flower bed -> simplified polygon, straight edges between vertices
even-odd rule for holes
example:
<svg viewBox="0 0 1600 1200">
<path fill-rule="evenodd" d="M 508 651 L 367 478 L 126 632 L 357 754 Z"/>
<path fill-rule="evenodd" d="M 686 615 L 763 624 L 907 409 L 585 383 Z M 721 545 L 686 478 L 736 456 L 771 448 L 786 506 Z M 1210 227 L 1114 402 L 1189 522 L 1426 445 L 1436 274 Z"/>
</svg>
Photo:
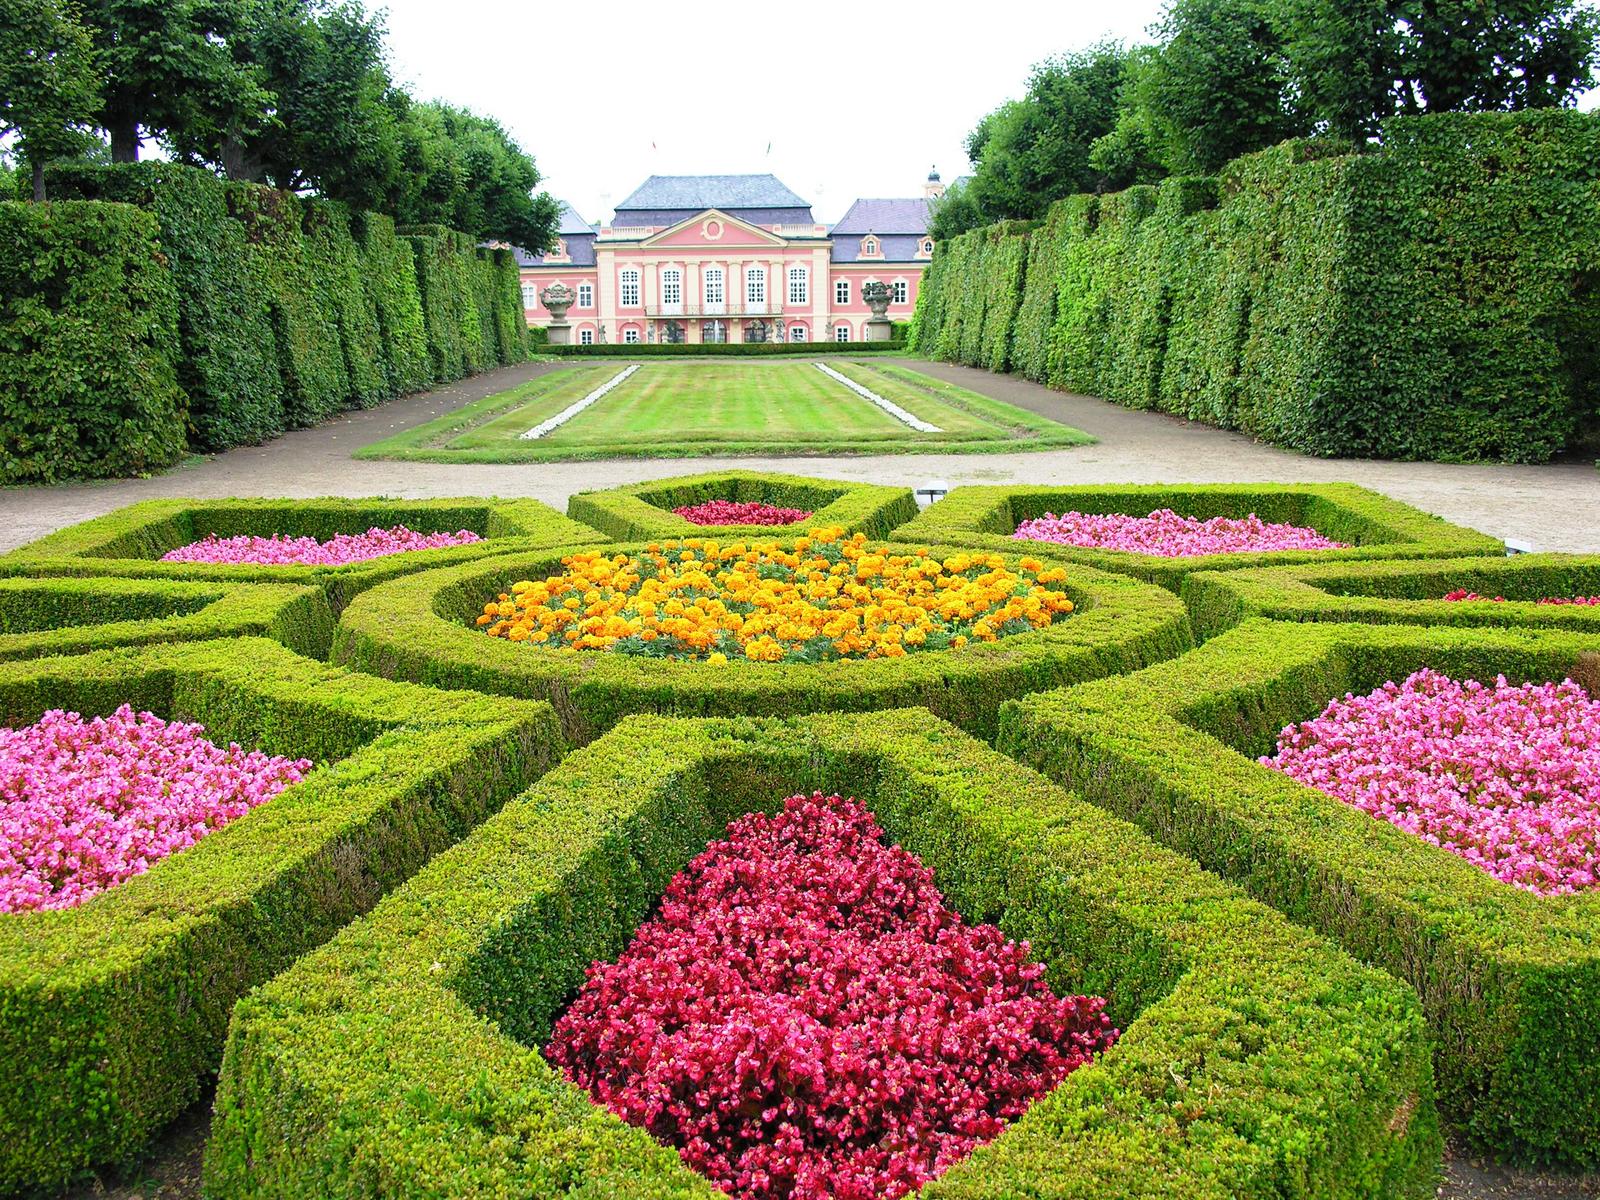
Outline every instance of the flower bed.
<svg viewBox="0 0 1600 1200">
<path fill-rule="evenodd" d="M 1012 536 L 1019 539 L 1168 557 L 1302 550 L 1346 549 L 1349 545 L 1329 539 L 1312 528 L 1279 522 L 1264 522 L 1253 512 L 1242 518 L 1218 516 L 1205 519 L 1181 515 L 1169 509 L 1156 509 L 1144 518 L 1117 513 L 1104 514 L 1076 512 L 1051 513 L 1019 523 Z"/>
<path fill-rule="evenodd" d="M 112 716 L 89 718 L 54 708 L 34 724 L 18 730 L 0 728 L 0 912 L 73 907 L 215 831 L 302 779 L 312 762 L 213 744 L 199 724 L 166 721 L 123 704 Z"/>
<path fill-rule="evenodd" d="M 1163 509 L 1186 514 L 1202 523 L 1218 518 L 1241 519 L 1255 513 L 1262 523 L 1310 528 L 1341 547 L 1236 549 L 1214 552 L 1193 543 L 1184 555 L 1174 556 L 1159 542 L 1154 553 L 1125 548 L 1040 542 L 1053 556 L 1135 576 L 1178 592 L 1187 576 L 1202 571 L 1232 571 L 1285 564 L 1446 557 L 1473 554 L 1503 554 L 1504 546 L 1495 539 L 1444 521 L 1368 489 L 1349 484 L 1260 484 L 1090 485 L 1075 487 L 1007 485 L 959 487 L 894 532 L 894 539 L 1002 551 L 1018 548 L 1017 529 L 1051 513 L 1074 512 L 1108 520 L 1135 518 Z"/>
<path fill-rule="evenodd" d="M 1514 686 L 1571 678 L 1600 691 L 1600 631 L 1416 626 L 1348 620 L 1278 622 L 1254 619 L 1218 635 L 1182 657 L 1126 676 L 1024 697 L 1005 708 L 996 745 L 1109 810 L 1134 820 L 1173 849 L 1240 883 L 1299 922 L 1337 938 L 1359 957 L 1406 979 L 1423 998 L 1433 1029 L 1441 1101 L 1468 1139 L 1496 1152 L 1584 1166 L 1600 1161 L 1600 887 L 1546 896 L 1508 885 L 1461 857 L 1261 763 L 1286 728 L 1316 717 L 1334 696 L 1364 696 L 1425 667 L 1458 679 L 1507 677 Z M 1505 711 L 1505 699 L 1479 698 L 1517 725 L 1498 738 L 1487 717 L 1414 691 L 1395 719 L 1438 718 L 1452 737 L 1463 724 L 1481 731 L 1491 773 L 1499 752 L 1573 791 L 1594 787 L 1592 752 L 1559 745 L 1555 727 L 1530 733 L 1532 714 Z M 1370 772 L 1374 783 L 1390 790 L 1446 751 L 1413 729 L 1351 740 L 1383 763 Z M 1449 780 L 1431 780 L 1436 808 L 1480 833 L 1520 817 L 1443 805 Z M 1592 819 L 1556 835 L 1590 838 Z M 1555 696 L 1558 712 L 1577 700 L 1570 691 Z"/>
<path fill-rule="evenodd" d="M 395 554 L 477 543 L 484 539 L 470 531 L 418 533 L 401 524 L 387 529 L 375 526 L 360 534 L 336 534 L 324 542 L 314 537 L 239 535 L 224 538 L 214 534 L 167 552 L 159 559 L 163 562 L 228 563 L 283 565 L 340 566 Z"/>
<path fill-rule="evenodd" d="M 929 870 L 909 851 L 883 844 L 882 831 L 863 804 L 817 793 L 791 797 L 775 818 L 757 812 L 740 818 L 672 880 L 656 917 L 642 926 L 616 963 L 595 963 L 578 998 L 556 1025 L 545 1056 L 616 1115 L 676 1147 L 687 1163 L 738 1200 L 895 1200 L 964 1158 L 1117 1036 L 1098 997 L 1056 997 L 1027 951 L 992 925 L 968 926 L 946 906 Z"/>
<path fill-rule="evenodd" d="M 1587 630 L 1600 635 L 1600 605 L 1581 601 L 1600 595 L 1600 555 L 1522 554 L 1429 560 L 1310 563 L 1264 569 L 1193 574 L 1184 580 L 1182 594 L 1200 638 L 1208 638 L 1253 617 L 1300 622 L 1353 622 L 1447 626 L 1488 626 Z M 1494 603 L 1462 603 L 1493 596 Z M 1572 603 L 1544 602 L 1573 597 Z"/>
<path fill-rule="evenodd" d="M 1276 754 L 1259 761 L 1468 860 L 1499 880 L 1545 896 L 1593 888 L 1600 865 L 1600 705 L 1575 683 L 1512 685 L 1501 675 L 1491 687 L 1422 669 L 1399 684 L 1391 682 L 1365 696 L 1334 700 L 1318 718 L 1284 729 Z"/>
<path fill-rule="evenodd" d="M 788 545 L 775 542 L 719 544 L 702 538 L 653 544 L 640 553 L 585 552 L 563 558 L 562 573 L 540 581 L 521 580 L 487 603 L 475 623 L 493 638 L 581 650 L 610 650 L 631 655 L 726 662 L 729 654 L 763 662 L 900 657 L 910 652 L 952 649 L 1046 627 L 1074 610 L 1070 597 L 1048 585 L 1064 582 L 1067 572 L 1024 557 L 1013 571 L 999 555 L 957 553 L 941 559 L 917 552 L 896 553 L 867 543 L 862 533 L 846 539 L 841 529 L 821 529 Z"/>
<path fill-rule="evenodd" d="M 671 511 L 698 526 L 729 526 L 734 525 L 779 526 L 791 525 L 811 518 L 813 514 L 810 510 L 779 507 L 758 501 L 741 502 L 721 500 L 714 500 L 677 507 Z"/>
<path fill-rule="evenodd" d="M 919 709 L 758 721 L 634 717 L 579 752 L 331 941 L 239 1001 L 219 1079 L 203 1189 L 213 1200 L 352 1200 L 373 1195 L 587 1197 L 711 1200 L 724 1195 L 672 1150 L 592 1101 L 539 1052 L 593 962 L 619 957 L 678 872 L 735 821 L 792 793 L 853 792 L 894 843 L 925 863 L 952 909 L 1029 942 L 1054 992 L 1102 994 L 1121 1037 L 972 1154 L 920 1189 L 924 1200 L 1016 1200 L 1021 1197 L 1235 1200 L 1347 1200 L 1354 1195 L 1417 1200 L 1434 1196 L 1440 1145 L 1425 1027 L 1415 994 L 1147 837 Z"/>
<path fill-rule="evenodd" d="M 1593 596 L 1551 597 L 1541 598 L 1534 602 L 1541 605 L 1561 605 L 1600 606 L 1600 595 Z M 1488 597 L 1469 590 L 1459 589 L 1444 595 L 1443 600 L 1451 602 L 1487 601 L 1498 603 L 1507 603 L 1505 596 Z"/>
</svg>

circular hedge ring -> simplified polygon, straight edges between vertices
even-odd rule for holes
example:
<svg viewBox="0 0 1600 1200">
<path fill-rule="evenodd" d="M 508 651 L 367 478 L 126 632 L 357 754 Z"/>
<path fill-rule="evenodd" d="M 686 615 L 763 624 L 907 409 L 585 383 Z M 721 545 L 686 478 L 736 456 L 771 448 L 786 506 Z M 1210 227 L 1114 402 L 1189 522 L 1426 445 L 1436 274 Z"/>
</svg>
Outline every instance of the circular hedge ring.
<svg viewBox="0 0 1600 1200">
<path fill-rule="evenodd" d="M 1055 585 L 1072 599 L 1077 611 L 1048 627 L 957 650 L 918 652 L 900 658 L 803 663 L 707 662 L 636 657 L 608 651 L 563 652 L 488 636 L 473 624 L 486 602 L 521 579 L 542 579 L 561 571 L 563 550 L 514 553 L 394 579 L 360 595 L 345 609 L 334 638 L 335 660 L 381 676 L 513 696 L 549 699 L 572 740 L 588 742 L 631 713 L 648 712 L 685 716 L 791 716 L 801 713 L 923 706 L 980 737 L 993 736 L 1001 703 L 1027 693 L 1124 672 L 1179 654 L 1193 645 L 1188 620 L 1179 598 L 1154 585 L 1029 551 L 1000 555 L 1013 568 L 1023 556 L 1066 569 L 1067 579 Z M 970 549 L 874 542 L 874 548 L 896 553 L 971 554 Z M 608 547 L 613 552 L 640 553 L 643 543 Z"/>
</svg>

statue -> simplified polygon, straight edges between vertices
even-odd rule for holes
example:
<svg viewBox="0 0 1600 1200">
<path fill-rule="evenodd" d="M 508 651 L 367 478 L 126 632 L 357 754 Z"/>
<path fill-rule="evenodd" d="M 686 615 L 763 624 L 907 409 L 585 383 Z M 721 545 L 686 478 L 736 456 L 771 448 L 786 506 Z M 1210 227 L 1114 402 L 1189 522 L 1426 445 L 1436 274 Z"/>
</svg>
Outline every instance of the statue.
<svg viewBox="0 0 1600 1200">
<path fill-rule="evenodd" d="M 865 340 L 871 342 L 891 341 L 893 337 L 893 324 L 887 316 L 887 310 L 892 298 L 892 290 L 887 283 L 875 280 L 862 284 L 860 296 L 871 310 L 872 315 L 865 326 Z"/>
<path fill-rule="evenodd" d="M 540 299 L 545 308 L 550 312 L 552 318 L 548 328 L 550 345 L 568 345 L 571 340 L 571 329 L 566 318 L 567 312 L 576 301 L 576 294 L 573 288 L 558 282 L 545 287 L 540 293 Z"/>
</svg>

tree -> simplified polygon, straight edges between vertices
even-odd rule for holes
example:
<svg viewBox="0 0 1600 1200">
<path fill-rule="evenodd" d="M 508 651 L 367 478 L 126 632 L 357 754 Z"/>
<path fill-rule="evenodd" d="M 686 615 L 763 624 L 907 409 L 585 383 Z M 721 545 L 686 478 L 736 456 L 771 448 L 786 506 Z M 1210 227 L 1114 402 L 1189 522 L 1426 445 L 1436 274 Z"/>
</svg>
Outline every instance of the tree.
<svg viewBox="0 0 1600 1200">
<path fill-rule="evenodd" d="M 89 130 L 98 102 L 98 70 L 90 33 L 78 20 L 78 11 L 70 0 L 0 0 L 0 136 L 14 132 L 22 158 L 31 166 L 33 200 L 45 200 L 44 164 L 51 159 L 79 153 L 90 140 Z"/>
<path fill-rule="evenodd" d="M 967 185 L 957 181 L 931 204 L 930 236 L 937 240 L 945 240 L 987 223 Z"/>
</svg>

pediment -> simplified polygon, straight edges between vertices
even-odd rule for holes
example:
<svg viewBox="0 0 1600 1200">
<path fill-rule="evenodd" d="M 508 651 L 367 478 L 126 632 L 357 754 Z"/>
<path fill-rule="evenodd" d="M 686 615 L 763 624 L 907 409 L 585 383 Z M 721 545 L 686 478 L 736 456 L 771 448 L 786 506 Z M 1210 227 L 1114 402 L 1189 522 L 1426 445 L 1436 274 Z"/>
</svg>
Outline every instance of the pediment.
<svg viewBox="0 0 1600 1200">
<path fill-rule="evenodd" d="M 783 246 L 787 240 L 766 230 L 716 209 L 707 209 L 643 240 L 641 246 L 731 247 L 744 246 Z"/>
</svg>

